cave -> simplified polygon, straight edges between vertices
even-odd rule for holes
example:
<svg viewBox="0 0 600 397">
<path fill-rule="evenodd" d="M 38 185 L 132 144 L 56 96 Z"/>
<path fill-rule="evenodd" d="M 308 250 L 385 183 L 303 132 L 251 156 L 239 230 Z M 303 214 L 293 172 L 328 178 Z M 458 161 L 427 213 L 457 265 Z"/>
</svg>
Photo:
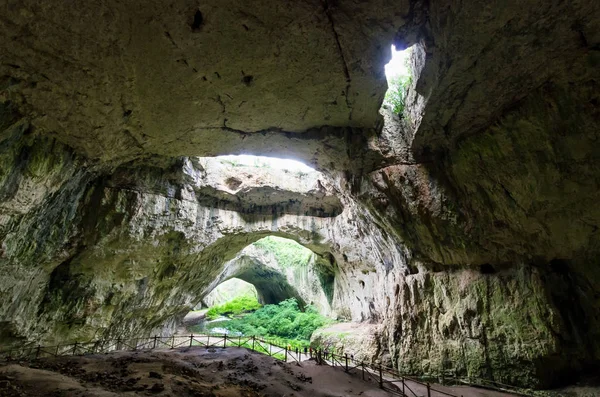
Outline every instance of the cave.
<svg viewBox="0 0 600 397">
<path fill-rule="evenodd" d="M 600 195 L 600 2 L 589 0 L 574 2 L 499 2 L 487 5 L 457 1 L 353 2 L 315 1 L 286 3 L 184 0 L 171 3 L 108 0 L 77 5 L 58 0 L 4 3 L 0 27 L 0 348 L 174 334 L 186 313 L 216 286 L 244 248 L 268 236 L 293 240 L 315 254 L 314 275 L 324 309 L 349 329 L 343 342 L 363 358 L 411 375 L 441 377 L 450 372 L 462 379 L 481 379 L 529 389 L 563 388 L 586 378 L 600 363 L 599 199 Z M 400 89 L 402 107 L 386 106 L 388 83 L 384 67 L 398 50 L 407 50 L 408 77 Z M 259 286 L 265 303 L 300 291 L 273 292 L 272 285 L 286 285 L 266 268 L 239 274 Z M 296 160 L 309 168 L 299 170 L 231 157 L 243 155 Z"/>
<path fill-rule="evenodd" d="M 232 259 L 224 263 L 220 274 L 202 292 L 200 296 L 200 302 L 205 302 L 207 297 L 229 280 L 238 279 L 250 284 L 255 288 L 257 299 L 260 304 L 277 304 L 287 299 L 295 299 L 302 310 L 309 303 L 321 314 L 336 317 L 331 307 L 335 280 L 335 263 L 314 252 L 291 239 L 274 236 L 266 236 L 245 247 Z"/>
</svg>

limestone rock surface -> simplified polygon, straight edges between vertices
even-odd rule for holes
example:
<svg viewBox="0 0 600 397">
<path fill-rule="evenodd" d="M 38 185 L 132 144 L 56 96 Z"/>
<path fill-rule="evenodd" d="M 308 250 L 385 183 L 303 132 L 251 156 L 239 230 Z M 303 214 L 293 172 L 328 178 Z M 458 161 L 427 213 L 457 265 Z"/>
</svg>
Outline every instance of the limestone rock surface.
<svg viewBox="0 0 600 397">
<path fill-rule="evenodd" d="M 313 250 L 328 267 L 333 288 L 330 305 L 340 319 L 378 326 L 377 356 L 406 371 L 434 375 L 443 371 L 528 386 L 549 387 L 572 380 L 600 363 L 599 191 L 600 59 L 600 2 L 591 0 L 573 2 L 509 1 L 490 3 L 445 1 L 300 1 L 277 4 L 265 1 L 102 1 L 74 5 L 63 1 L 6 0 L 0 6 L 0 311 L 0 340 L 7 345 L 170 332 L 243 247 L 269 234 L 291 238 Z M 243 153 L 300 158 L 323 173 L 317 180 L 287 174 L 285 186 L 247 171 L 210 175 L 196 157 Z M 379 111 L 386 86 L 383 70 L 393 42 L 400 48 L 413 46 L 412 78 L 404 114 Z"/>
</svg>

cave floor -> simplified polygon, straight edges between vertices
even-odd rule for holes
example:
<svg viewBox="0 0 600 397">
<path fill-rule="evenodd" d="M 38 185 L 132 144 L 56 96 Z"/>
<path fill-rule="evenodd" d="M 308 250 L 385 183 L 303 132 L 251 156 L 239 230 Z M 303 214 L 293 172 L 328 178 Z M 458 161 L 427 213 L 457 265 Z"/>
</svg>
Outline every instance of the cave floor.
<svg viewBox="0 0 600 397">
<path fill-rule="evenodd" d="M 42 359 L 26 363 L 16 363 L 0 366 L 0 397 L 25 396 L 135 396 L 139 395 L 227 397 L 282 396 L 299 396 L 324 397 L 358 395 L 368 397 L 391 396 L 378 388 L 376 383 L 364 381 L 335 368 L 316 365 L 312 362 L 303 362 L 301 368 L 295 364 L 285 364 L 270 357 L 243 349 L 234 348 L 220 349 L 191 348 L 174 351 L 156 350 L 149 352 L 117 352 L 109 354 Z"/>
<path fill-rule="evenodd" d="M 375 397 L 392 395 L 379 389 L 375 380 L 363 381 L 359 376 L 346 374 L 342 369 L 325 366 L 318 366 L 312 361 L 303 361 L 301 367 L 296 364 L 286 364 L 264 355 L 238 348 L 208 349 L 198 347 L 173 351 L 163 350 L 128 352 L 117 352 L 109 354 L 52 358 L 33 361 L 0 365 L 0 397 L 41 396 L 134 396 L 138 395 L 228 397 L 241 396 L 313 397 L 354 396 Z M 459 393 L 465 397 L 486 397 L 509 396 L 509 394 L 464 387 Z"/>
</svg>

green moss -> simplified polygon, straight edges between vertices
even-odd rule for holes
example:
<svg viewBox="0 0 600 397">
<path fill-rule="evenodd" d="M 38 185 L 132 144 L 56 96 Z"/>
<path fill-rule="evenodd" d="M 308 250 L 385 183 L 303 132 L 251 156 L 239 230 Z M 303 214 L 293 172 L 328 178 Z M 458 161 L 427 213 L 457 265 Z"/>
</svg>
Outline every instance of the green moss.
<svg viewBox="0 0 600 397">
<path fill-rule="evenodd" d="M 313 252 L 292 240 L 273 236 L 269 236 L 257 241 L 253 245 L 256 247 L 272 253 L 276 258 L 278 262 L 283 268 L 296 267 L 305 267 L 310 261 L 314 254 Z"/>
</svg>

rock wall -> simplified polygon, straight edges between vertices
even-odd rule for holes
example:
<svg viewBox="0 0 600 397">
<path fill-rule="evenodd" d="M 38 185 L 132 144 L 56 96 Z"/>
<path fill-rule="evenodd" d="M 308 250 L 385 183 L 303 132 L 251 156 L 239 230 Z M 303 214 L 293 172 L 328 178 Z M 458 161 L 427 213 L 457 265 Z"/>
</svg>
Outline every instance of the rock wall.
<svg viewBox="0 0 600 397">
<path fill-rule="evenodd" d="M 34 140 L 20 151 L 9 145 L 5 145 L 6 169 L 17 171 L 4 180 L 4 191 L 9 191 L 13 201 L 6 200 L 3 209 L 4 226 L 2 265 L 11 275 L 2 281 L 0 324 L 4 343 L 40 342 L 46 344 L 68 340 L 79 340 L 170 332 L 189 309 L 199 303 L 206 289 L 221 273 L 226 263 L 246 246 L 268 234 L 291 238 L 316 252 L 327 276 L 330 290 L 325 300 L 347 317 L 368 309 L 369 291 L 364 292 L 364 308 L 357 304 L 348 310 L 345 290 L 354 282 L 344 277 L 346 263 L 372 263 L 376 269 L 381 255 L 372 244 L 377 240 L 364 239 L 369 232 L 362 223 L 363 214 L 356 205 L 346 201 L 342 213 L 335 217 L 319 217 L 285 212 L 289 207 L 272 204 L 261 206 L 262 211 L 239 212 L 219 207 L 219 202 L 199 192 L 195 177 L 199 171 L 188 159 L 165 161 L 162 168 L 137 163 L 107 171 L 72 154 L 61 144 Z M 40 159 L 22 153 L 46 153 Z M 21 214 L 19 205 L 30 205 Z M 302 275 L 298 279 L 314 284 Z M 319 300 L 326 294 L 321 289 Z"/>
<path fill-rule="evenodd" d="M 451 1 L 299 2 L 276 8 L 269 2 L 178 1 L 92 2 L 75 7 L 63 1 L 26 1 L 7 1 L 0 23 L 0 122 L 0 337 L 5 344 L 169 332 L 241 248 L 269 234 L 295 239 L 318 254 L 328 271 L 331 305 L 340 318 L 383 326 L 373 354 L 409 372 L 434 373 L 444 370 L 526 385 L 550 386 L 597 366 L 600 315 L 598 262 L 599 126 L 600 2 L 589 0 L 575 2 L 509 1 L 486 4 Z M 235 174 L 228 182 L 207 174 L 193 157 L 242 152 L 297 157 L 326 173 L 308 188 L 292 176 L 285 190 L 265 179 L 267 188 L 250 188 Z M 384 67 L 392 41 L 401 49 L 413 45 L 413 80 L 403 115 L 377 114 L 385 89 Z"/>
<path fill-rule="evenodd" d="M 591 302 L 582 302 L 571 278 L 563 269 L 548 270 L 524 265 L 519 265 L 493 273 L 487 273 L 474 270 L 457 270 L 453 272 L 426 272 L 406 277 L 398 286 L 393 300 L 394 312 L 387 323 L 389 333 L 391 358 L 395 366 L 408 373 L 438 375 L 442 373 L 476 376 L 509 384 L 528 385 L 532 387 L 547 387 L 567 382 L 577 373 L 597 360 L 598 345 L 596 336 L 588 333 L 590 323 L 585 314 L 593 313 L 596 309 L 589 306 Z"/>
<path fill-rule="evenodd" d="M 549 387 L 565 383 L 598 363 L 597 329 L 599 309 L 597 276 L 598 228 L 600 217 L 596 204 L 600 187 L 597 172 L 598 145 L 597 110 L 586 110 L 597 98 L 594 81 L 588 87 L 567 89 L 556 84 L 547 84 L 522 101 L 500 119 L 498 124 L 479 134 L 460 140 L 452 150 L 440 154 L 436 163 L 404 164 L 386 167 L 371 173 L 361 195 L 379 215 L 380 222 L 394 229 L 412 249 L 418 274 L 402 277 L 394 294 L 395 305 L 389 320 L 389 345 L 397 366 L 415 373 L 441 373 L 445 368 L 469 375 L 495 379 L 505 383 Z"/>
</svg>

